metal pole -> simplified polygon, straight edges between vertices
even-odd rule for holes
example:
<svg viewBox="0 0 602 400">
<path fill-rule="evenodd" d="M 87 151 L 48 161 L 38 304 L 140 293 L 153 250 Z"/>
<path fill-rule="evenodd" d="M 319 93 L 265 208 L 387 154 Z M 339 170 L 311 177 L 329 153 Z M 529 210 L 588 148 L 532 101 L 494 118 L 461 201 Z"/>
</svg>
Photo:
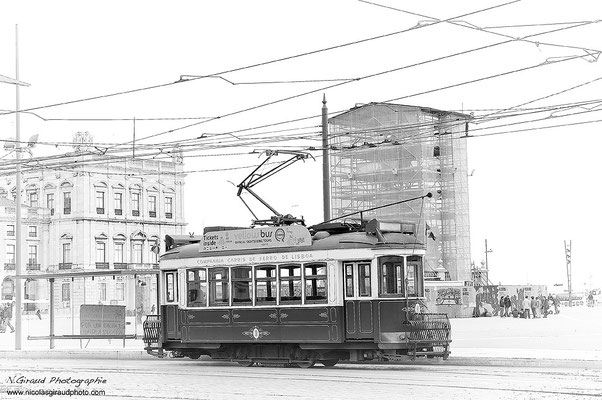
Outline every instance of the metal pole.
<svg viewBox="0 0 602 400">
<path fill-rule="evenodd" d="M 134 160 L 135 156 L 135 146 L 136 128 L 136 121 L 134 116 L 133 121 L 133 133 L 132 150 L 132 157 Z"/>
<path fill-rule="evenodd" d="M 569 307 L 573 306 L 572 305 L 572 282 L 571 259 L 571 253 L 572 241 L 569 241 L 568 246 L 566 241 L 564 241 L 565 249 L 566 265 L 567 273 L 568 295 Z"/>
<path fill-rule="evenodd" d="M 15 149 L 16 153 L 16 219 L 15 223 L 16 227 L 15 271 L 16 277 L 21 276 L 22 272 L 21 256 L 22 238 L 21 203 L 21 168 L 20 161 L 21 157 L 20 150 L 20 85 L 16 84 L 16 105 L 15 109 L 16 127 Z M 15 350 L 21 350 L 22 320 L 22 315 L 21 311 L 22 303 L 22 296 L 21 279 L 15 278 L 15 292 L 16 302 L 14 316 L 15 314 Z M 19 65 L 18 42 L 18 25 L 15 25 L 15 39 L 16 69 L 15 79 L 19 82 Z"/>
<path fill-rule="evenodd" d="M 50 287 L 49 312 L 50 328 L 49 326 L 50 333 L 49 331 L 50 341 L 50 349 L 54 349 L 55 345 L 54 338 L 55 316 L 54 309 L 54 278 L 50 278 L 49 281 Z"/>
<path fill-rule="evenodd" d="M 488 270 L 488 248 L 487 239 L 485 239 L 485 266 L 487 272 Z"/>
<path fill-rule="evenodd" d="M 322 137 L 323 159 L 323 187 L 324 221 L 328 221 L 331 217 L 330 190 L 329 167 L 328 137 L 328 110 L 326 104 L 325 94 L 323 95 L 322 120 Z"/>
</svg>

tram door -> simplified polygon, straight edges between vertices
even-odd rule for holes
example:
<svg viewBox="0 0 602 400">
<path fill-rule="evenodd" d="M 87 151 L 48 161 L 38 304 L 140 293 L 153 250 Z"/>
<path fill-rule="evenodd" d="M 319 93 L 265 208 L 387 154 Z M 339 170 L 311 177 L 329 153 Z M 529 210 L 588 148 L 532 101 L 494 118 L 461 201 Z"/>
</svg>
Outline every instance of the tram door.
<svg viewBox="0 0 602 400">
<path fill-rule="evenodd" d="M 372 339 L 374 336 L 373 311 L 372 307 L 371 266 L 371 262 L 344 262 L 343 264 L 345 283 L 345 295 L 344 299 L 345 307 L 346 339 Z"/>
</svg>

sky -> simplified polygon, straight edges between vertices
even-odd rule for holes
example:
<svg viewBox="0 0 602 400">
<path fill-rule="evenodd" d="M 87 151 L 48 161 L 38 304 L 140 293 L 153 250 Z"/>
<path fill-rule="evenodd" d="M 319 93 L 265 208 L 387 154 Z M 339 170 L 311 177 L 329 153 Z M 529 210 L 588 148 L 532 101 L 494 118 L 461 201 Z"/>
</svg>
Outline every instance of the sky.
<svg viewBox="0 0 602 400">
<path fill-rule="evenodd" d="M 602 287 L 599 246 L 602 222 L 599 156 L 602 76 L 597 49 L 602 49 L 601 16 L 593 1 L 552 2 L 543 0 L 493 1 L 376 1 L 372 3 L 351 0 L 287 2 L 273 0 L 201 2 L 176 0 L 168 2 L 142 1 L 26 1 L 3 3 L 0 20 L 0 74 L 15 78 L 15 24 L 19 28 L 19 79 L 31 85 L 20 89 L 21 127 L 21 140 L 38 135 L 32 158 L 73 151 L 67 146 L 76 132 L 90 132 L 96 143 L 118 155 L 130 154 L 135 130 L 138 156 L 163 158 L 177 141 L 185 145 L 185 212 L 189 232 L 201 233 L 204 226 L 219 225 L 249 226 L 252 216 L 236 195 L 236 186 L 264 159 L 263 150 L 307 150 L 310 145 L 319 148 L 321 100 L 325 94 L 330 117 L 362 103 L 386 101 L 473 114 L 468 145 L 471 258 L 478 264 L 484 259 L 486 238 L 491 281 L 504 284 L 567 284 L 564 241 L 571 241 L 573 290 Z M 314 159 L 298 162 L 256 187 L 256 192 L 280 212 L 304 216 L 309 225 L 322 221 L 321 176 L 321 151 L 313 151 Z M 0 110 L 15 110 L 15 86 L 0 83 Z M 0 115 L 0 141 L 15 138 L 15 115 Z M 10 172 L 11 152 L 0 150 L 0 171 Z M 259 218 L 270 217 L 268 211 L 254 205 Z"/>
</svg>

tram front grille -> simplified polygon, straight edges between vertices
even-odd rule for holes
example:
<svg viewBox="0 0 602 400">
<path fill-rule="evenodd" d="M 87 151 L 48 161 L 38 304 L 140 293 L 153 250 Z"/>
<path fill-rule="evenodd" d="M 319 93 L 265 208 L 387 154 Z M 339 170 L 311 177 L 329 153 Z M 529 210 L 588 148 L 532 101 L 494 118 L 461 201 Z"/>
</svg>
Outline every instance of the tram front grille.
<svg viewBox="0 0 602 400">
<path fill-rule="evenodd" d="M 409 333 L 409 340 L 414 342 L 434 342 L 447 343 L 451 342 L 451 325 L 447 314 L 441 313 L 423 313 L 419 314 L 415 314 L 412 320 L 408 321 L 412 328 Z"/>
</svg>

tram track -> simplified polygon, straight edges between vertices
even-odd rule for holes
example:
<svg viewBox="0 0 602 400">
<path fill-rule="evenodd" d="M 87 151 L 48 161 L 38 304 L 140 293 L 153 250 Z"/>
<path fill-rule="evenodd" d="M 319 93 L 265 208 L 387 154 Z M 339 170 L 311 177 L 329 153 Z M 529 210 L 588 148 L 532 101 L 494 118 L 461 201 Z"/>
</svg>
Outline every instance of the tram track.
<svg viewBox="0 0 602 400">
<path fill-rule="evenodd" d="M 79 365 L 76 371 L 77 376 L 102 375 L 116 386 L 105 396 L 111 398 L 148 398 L 148 390 L 153 390 L 153 399 L 200 399 L 198 390 L 211 382 L 235 382 L 244 387 L 260 382 L 267 387 L 278 388 L 294 381 L 296 385 L 307 387 L 369 386 L 372 390 L 388 392 L 401 390 L 405 392 L 416 390 L 445 392 L 474 393 L 476 398 L 505 398 L 510 395 L 514 398 L 528 398 L 534 396 L 556 399 L 575 399 L 601 397 L 602 391 L 595 383 L 600 381 L 600 376 L 591 371 L 545 371 L 547 385 L 541 385 L 542 371 L 519 370 L 510 368 L 503 370 L 491 368 L 483 370 L 474 367 L 452 368 L 445 366 L 401 366 L 397 368 L 375 369 L 350 368 L 346 367 L 302 369 L 261 367 L 245 368 L 225 363 L 216 363 L 201 365 L 197 363 L 170 363 L 168 368 L 155 369 L 156 363 L 128 365 L 115 370 L 113 366 L 101 366 Z M 73 366 L 50 366 L 43 363 L 30 365 L 32 374 L 74 374 Z M 185 383 L 177 393 L 163 394 L 165 382 L 169 382 L 174 386 Z M 18 370 L 18 366 L 1 365 L 0 374 L 6 376 Z M 117 385 L 124 376 L 129 376 L 133 382 L 149 382 L 135 387 L 128 386 L 126 381 Z M 229 394 L 234 398 L 244 397 L 245 392 L 232 390 Z M 592 382 L 591 387 L 579 387 L 578 382 Z M 137 390 L 146 390 L 147 396 L 138 396 Z M 163 386 L 156 379 L 159 374 L 164 378 Z M 290 392 L 287 397 L 302 397 Z"/>
</svg>

